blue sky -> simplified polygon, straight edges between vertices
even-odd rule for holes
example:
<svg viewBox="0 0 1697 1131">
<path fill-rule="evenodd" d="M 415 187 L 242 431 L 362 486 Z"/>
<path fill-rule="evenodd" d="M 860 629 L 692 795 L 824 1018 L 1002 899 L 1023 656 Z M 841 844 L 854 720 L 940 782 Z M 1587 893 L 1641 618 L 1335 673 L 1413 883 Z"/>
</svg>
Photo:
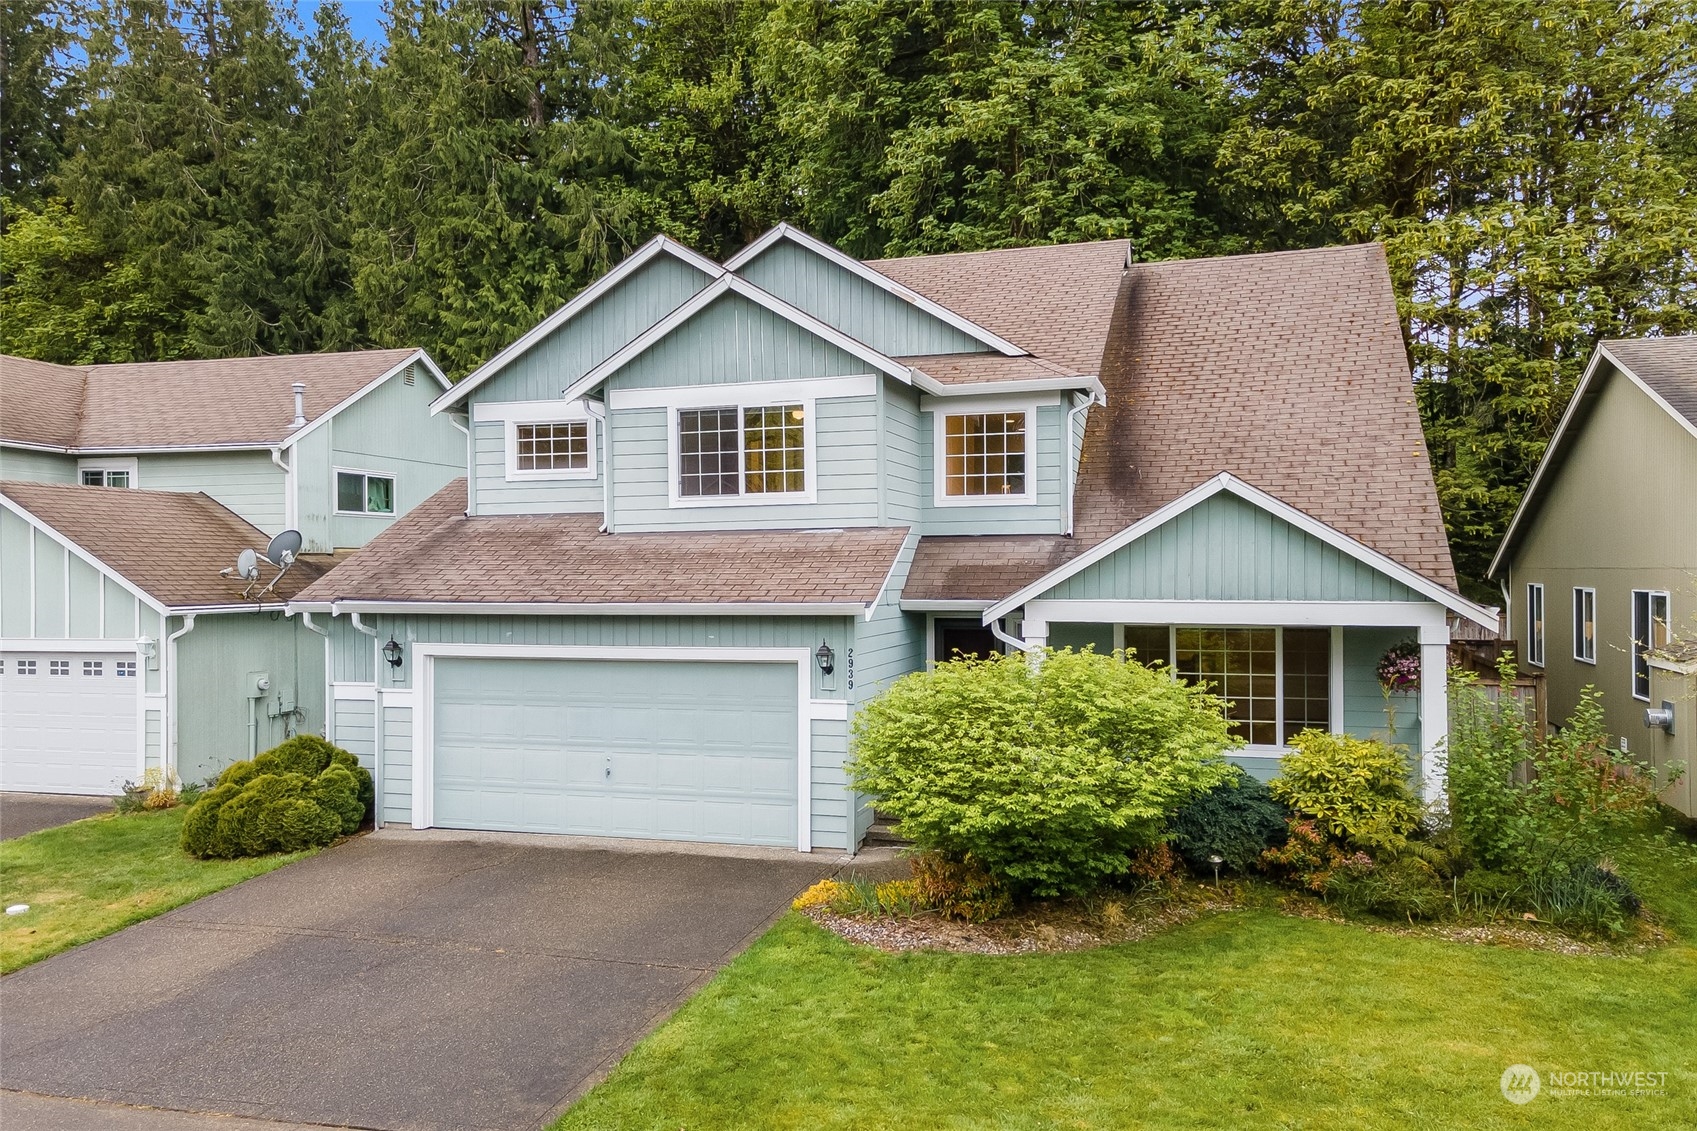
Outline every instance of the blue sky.
<svg viewBox="0 0 1697 1131">
<path fill-rule="evenodd" d="M 352 34 L 370 44 L 377 45 L 383 43 L 385 38 L 381 20 L 384 5 L 378 0 L 342 0 L 342 6 L 348 17 Z M 323 0 L 299 0 L 299 11 L 302 24 L 309 30 L 312 25 L 312 17 Z"/>
</svg>

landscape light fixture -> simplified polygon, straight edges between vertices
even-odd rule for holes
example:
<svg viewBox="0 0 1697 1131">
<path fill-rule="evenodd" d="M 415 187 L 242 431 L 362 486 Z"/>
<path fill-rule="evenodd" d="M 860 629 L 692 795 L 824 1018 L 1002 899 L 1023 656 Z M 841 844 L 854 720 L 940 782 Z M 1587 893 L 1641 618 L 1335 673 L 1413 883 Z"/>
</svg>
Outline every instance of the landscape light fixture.
<svg viewBox="0 0 1697 1131">
<path fill-rule="evenodd" d="M 382 651 L 388 663 L 395 668 L 399 668 L 403 661 L 403 646 L 391 635 L 390 640 L 383 646 Z"/>
<path fill-rule="evenodd" d="M 1208 856 L 1208 861 L 1213 865 L 1215 882 L 1216 889 L 1219 887 L 1219 871 L 1220 867 L 1223 862 L 1223 857 L 1216 854 Z"/>
<path fill-rule="evenodd" d="M 823 639 L 814 655 L 820 671 L 824 675 L 831 675 L 834 671 L 834 652 Z"/>
</svg>

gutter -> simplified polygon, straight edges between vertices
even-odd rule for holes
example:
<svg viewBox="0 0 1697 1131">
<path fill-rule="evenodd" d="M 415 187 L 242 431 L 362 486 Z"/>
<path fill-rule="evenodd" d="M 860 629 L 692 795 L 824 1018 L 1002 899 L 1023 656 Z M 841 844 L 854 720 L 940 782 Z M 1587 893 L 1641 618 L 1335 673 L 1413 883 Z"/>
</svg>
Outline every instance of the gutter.
<svg viewBox="0 0 1697 1131">
<path fill-rule="evenodd" d="M 1066 456 L 1066 466 L 1062 469 L 1066 488 L 1065 535 L 1070 538 L 1074 535 L 1076 485 L 1077 475 L 1083 467 L 1074 468 L 1074 422 L 1079 413 L 1087 411 L 1091 406 L 1099 403 L 1106 407 L 1106 398 L 1102 396 L 1099 384 L 1084 402 L 1076 406 L 1067 413 L 1065 424 Z"/>
<path fill-rule="evenodd" d="M 998 619 L 990 621 L 987 625 L 996 639 L 1029 656 L 1039 654 L 1038 646 L 1033 645 L 1022 639 L 1014 637 L 1003 630 L 1001 626 L 1002 622 Z"/>
<path fill-rule="evenodd" d="M 865 616 L 865 602 L 793 603 L 726 602 L 589 603 L 553 602 L 526 603 L 522 602 L 492 603 L 437 601 L 407 602 L 345 599 L 332 601 L 329 610 L 333 615 L 353 614 L 355 627 L 370 635 L 377 635 L 376 630 L 361 626 L 358 616 L 363 612 L 397 615 L 462 615 L 703 616 L 707 617 L 749 615 L 776 616 Z"/>
<path fill-rule="evenodd" d="M 598 432 L 596 450 L 602 461 L 601 475 L 604 487 L 603 519 L 598 529 L 598 533 L 610 533 L 612 525 L 613 503 L 611 468 L 611 447 L 608 426 L 608 413 L 606 403 L 598 403 L 585 396 L 582 402 L 586 413 L 596 421 Z"/>
<path fill-rule="evenodd" d="M 177 642 L 195 629 L 197 613 L 184 613 L 184 627 L 168 635 L 166 642 L 166 707 L 168 718 L 168 735 L 167 748 L 164 754 L 167 764 L 161 768 L 167 781 L 177 780 L 179 735 L 178 704 L 178 669 Z"/>
</svg>

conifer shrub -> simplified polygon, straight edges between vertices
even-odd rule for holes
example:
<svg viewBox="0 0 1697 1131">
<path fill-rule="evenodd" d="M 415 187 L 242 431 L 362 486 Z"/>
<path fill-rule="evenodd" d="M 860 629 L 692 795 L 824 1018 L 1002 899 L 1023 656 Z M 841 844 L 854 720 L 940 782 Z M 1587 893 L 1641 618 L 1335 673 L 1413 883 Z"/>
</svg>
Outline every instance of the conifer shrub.
<svg viewBox="0 0 1697 1131">
<path fill-rule="evenodd" d="M 185 816 L 180 842 L 183 850 L 200 857 L 229 858 L 298 851 L 327 844 L 338 837 L 356 832 L 374 804 L 374 788 L 370 773 L 359 766 L 356 756 L 314 735 L 295 736 L 251 760 L 237 762 L 225 770 L 216 785 L 204 792 Z"/>
<path fill-rule="evenodd" d="M 1242 873 L 1252 869 L 1265 851 L 1285 843 L 1289 812 L 1271 793 L 1267 785 L 1236 766 L 1233 776 L 1180 809 L 1172 819 L 1173 846 L 1189 867 L 1200 877 L 1213 874 L 1212 857 L 1219 856 L 1222 868 Z"/>
</svg>

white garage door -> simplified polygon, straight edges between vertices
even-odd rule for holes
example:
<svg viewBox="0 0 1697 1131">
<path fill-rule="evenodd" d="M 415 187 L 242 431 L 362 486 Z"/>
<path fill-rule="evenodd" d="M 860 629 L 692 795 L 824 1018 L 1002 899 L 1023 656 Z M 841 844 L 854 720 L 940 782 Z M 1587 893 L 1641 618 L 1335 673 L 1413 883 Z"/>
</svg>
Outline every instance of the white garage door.
<svg viewBox="0 0 1697 1131">
<path fill-rule="evenodd" d="M 798 685 L 794 664 L 706 662 L 440 658 L 433 662 L 433 824 L 449 827 L 794 846 L 797 842 L 798 748 Z"/>
<path fill-rule="evenodd" d="M 82 652 L 6 652 L 0 658 L 0 788 L 8 791 L 116 795 L 122 783 L 137 779 L 137 689 L 140 682 L 134 651 L 122 653 Z"/>
</svg>

